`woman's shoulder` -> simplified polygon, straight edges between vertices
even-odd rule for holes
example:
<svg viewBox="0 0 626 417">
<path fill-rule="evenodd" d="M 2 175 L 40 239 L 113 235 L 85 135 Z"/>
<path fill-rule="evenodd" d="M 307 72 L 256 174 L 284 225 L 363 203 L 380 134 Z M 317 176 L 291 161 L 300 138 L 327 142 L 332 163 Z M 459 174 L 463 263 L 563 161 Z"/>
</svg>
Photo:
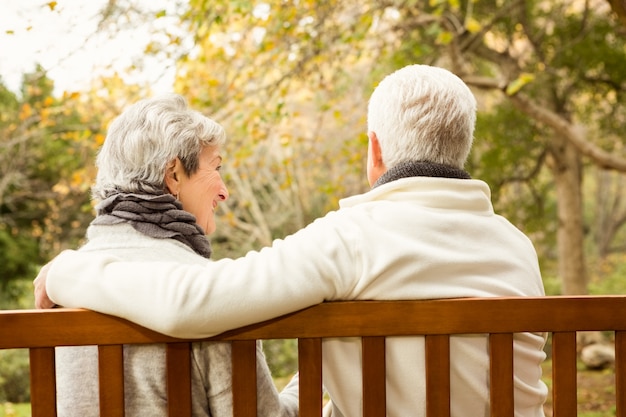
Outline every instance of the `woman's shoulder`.
<svg viewBox="0 0 626 417">
<path fill-rule="evenodd" d="M 165 239 L 150 237 L 136 230 L 130 224 L 117 224 L 115 225 L 93 225 L 88 228 L 86 244 L 79 249 L 83 251 L 103 251 L 127 259 L 139 261 L 162 261 L 170 259 L 174 259 L 178 262 L 206 264 L 209 260 L 197 254 L 188 246 L 174 239 L 169 238 Z"/>
</svg>

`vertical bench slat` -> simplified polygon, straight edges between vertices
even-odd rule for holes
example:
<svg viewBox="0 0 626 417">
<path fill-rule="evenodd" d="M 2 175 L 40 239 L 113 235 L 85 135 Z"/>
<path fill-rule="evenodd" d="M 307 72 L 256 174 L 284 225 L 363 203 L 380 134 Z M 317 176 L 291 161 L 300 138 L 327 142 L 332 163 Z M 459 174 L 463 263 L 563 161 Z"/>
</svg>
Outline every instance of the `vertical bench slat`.
<svg viewBox="0 0 626 417">
<path fill-rule="evenodd" d="M 577 357 L 576 346 L 576 332 L 554 332 L 552 336 L 552 351 L 553 405 L 553 417 L 569 417 L 577 415 L 577 376 L 576 361 Z"/>
<path fill-rule="evenodd" d="M 298 358 L 299 380 L 299 408 L 301 417 L 317 417 L 322 416 L 322 338 L 302 338 L 298 340 Z"/>
<path fill-rule="evenodd" d="M 385 337 L 362 337 L 362 344 L 363 396 L 363 417 L 384 417 L 386 414 L 386 378 L 385 355 Z"/>
<path fill-rule="evenodd" d="M 489 339 L 490 361 L 490 408 L 492 417 L 514 417 L 514 411 L 513 356 L 513 333 L 499 333 L 497 334 L 490 334 Z"/>
<path fill-rule="evenodd" d="M 98 345 L 98 368 L 99 390 L 100 417 L 124 417 L 124 379 L 123 356 L 123 345 Z M 106 387 L 106 389 L 101 388 Z"/>
<path fill-rule="evenodd" d="M 29 349 L 30 363 L 30 379 L 31 401 L 31 409 L 32 417 L 57 417 L 56 406 L 56 390 L 55 367 L 55 349 L 51 347 L 49 348 L 33 348 Z"/>
<path fill-rule="evenodd" d="M 425 339 L 426 400 L 426 417 L 450 417 L 450 340 L 448 335 L 427 335 Z"/>
<path fill-rule="evenodd" d="M 256 340 L 245 340 L 243 341 L 232 341 L 232 379 L 233 401 L 233 417 L 256 417 L 257 413 L 257 388 L 256 365 Z"/>
<path fill-rule="evenodd" d="M 191 343 L 185 342 L 167 344 L 166 353 L 167 379 L 168 413 L 169 417 L 191 415 L 192 406 L 191 395 Z"/>
<path fill-rule="evenodd" d="M 616 409 L 616 417 L 626 417 L 626 392 L 626 331 L 615 331 L 615 375 Z"/>
</svg>

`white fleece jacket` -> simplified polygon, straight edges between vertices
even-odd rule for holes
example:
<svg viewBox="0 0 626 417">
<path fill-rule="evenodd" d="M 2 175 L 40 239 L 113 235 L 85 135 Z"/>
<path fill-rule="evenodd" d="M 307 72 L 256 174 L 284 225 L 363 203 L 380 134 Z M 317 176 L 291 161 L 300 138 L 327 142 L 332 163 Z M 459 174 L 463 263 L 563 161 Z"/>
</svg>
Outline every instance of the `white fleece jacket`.
<svg viewBox="0 0 626 417">
<path fill-rule="evenodd" d="M 488 187 L 483 181 L 417 177 L 397 180 L 380 186 L 364 194 L 342 200 L 338 211 L 329 213 L 298 232 L 263 249 L 235 260 L 223 259 L 204 266 L 162 262 L 124 262 L 116 256 L 68 251 L 58 256 L 48 274 L 47 291 L 52 300 L 68 307 L 83 307 L 123 317 L 164 333 L 181 337 L 202 337 L 274 317 L 328 300 L 376 299 L 380 300 L 507 296 L 542 296 L 544 292 L 535 250 L 529 239 L 505 219 L 494 213 Z M 424 351 L 422 338 L 395 338 L 387 343 L 387 391 L 388 417 L 424 416 Z M 451 343 L 452 417 L 488 415 L 487 341 L 481 336 L 454 337 Z M 361 415 L 360 341 L 340 339 L 324 341 L 324 383 L 333 401 L 333 417 Z M 517 417 L 541 417 L 548 388 L 540 381 L 544 335 L 520 334 L 515 337 L 515 404 Z"/>
<path fill-rule="evenodd" d="M 194 417 L 232 417 L 232 399 L 231 348 L 230 343 L 201 342 L 192 344 L 191 372 L 192 376 L 192 412 Z M 124 347 L 124 379 L 126 416 L 167 416 L 165 353 L 163 345 L 149 344 L 145 345 L 130 345 Z M 145 236 L 126 224 L 105 226 L 91 226 L 87 232 L 88 243 L 80 249 L 81 253 L 98 253 L 116 256 L 122 259 L 147 262 L 168 259 L 187 264 L 206 265 L 209 261 L 193 252 L 189 247 L 173 239 L 157 239 Z M 97 347 L 93 346 L 78 347 L 64 347 L 56 349 L 57 384 L 57 405 L 59 417 L 82 417 L 99 416 Z M 279 394 L 275 387 L 260 344 L 257 343 L 258 412 L 260 416 L 273 417 L 294 417 L 298 415 L 298 389 L 296 378 Z M 132 299 L 137 293 L 126 294 Z"/>
</svg>

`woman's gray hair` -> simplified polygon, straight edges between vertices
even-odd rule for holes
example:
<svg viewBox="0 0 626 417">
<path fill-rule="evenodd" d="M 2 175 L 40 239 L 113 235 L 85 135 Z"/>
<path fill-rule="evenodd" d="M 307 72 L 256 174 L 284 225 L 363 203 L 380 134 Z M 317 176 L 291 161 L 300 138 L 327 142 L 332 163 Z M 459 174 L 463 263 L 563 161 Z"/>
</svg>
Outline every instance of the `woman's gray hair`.
<svg viewBox="0 0 626 417">
<path fill-rule="evenodd" d="M 475 97 L 463 81 L 455 75 L 445 69 L 424 65 L 410 65 L 394 72 L 381 81 L 371 96 L 368 107 L 368 132 L 375 132 L 381 147 L 383 162 L 388 170 L 400 162 L 408 160 L 439 163 L 462 169 L 472 146 L 477 106 Z"/>
<path fill-rule="evenodd" d="M 95 184 L 92 189 L 93 198 L 102 200 L 115 193 L 163 194 L 166 190 L 164 179 L 167 164 L 178 156 L 186 173 L 190 175 L 196 172 L 199 166 L 199 154 L 204 146 L 220 146 L 226 141 L 225 129 L 218 123 L 196 111 L 189 109 L 186 101 L 182 96 L 175 94 L 167 94 L 152 98 L 141 100 L 129 107 L 111 123 L 105 141 L 98 154 L 96 162 L 98 172 Z"/>
</svg>

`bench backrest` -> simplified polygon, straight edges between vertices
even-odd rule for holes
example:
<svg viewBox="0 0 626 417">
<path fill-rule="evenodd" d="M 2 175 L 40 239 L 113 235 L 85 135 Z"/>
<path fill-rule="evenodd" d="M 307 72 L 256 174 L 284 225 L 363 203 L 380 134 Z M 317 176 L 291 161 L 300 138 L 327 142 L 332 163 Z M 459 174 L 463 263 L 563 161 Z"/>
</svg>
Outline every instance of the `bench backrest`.
<svg viewBox="0 0 626 417">
<path fill-rule="evenodd" d="M 300 416 L 321 416 L 322 402 L 322 339 L 329 337 L 362 337 L 364 417 L 385 416 L 385 336 L 425 335 L 427 416 L 447 417 L 450 412 L 450 374 L 449 337 L 454 334 L 489 333 L 491 416 L 513 416 L 513 334 L 520 332 L 548 332 L 552 334 L 552 362 L 553 416 L 577 416 L 576 331 L 615 331 L 616 362 L 615 367 L 616 416 L 626 417 L 626 339 L 626 296 L 579 296 L 575 297 L 497 298 L 406 301 L 353 301 L 325 303 L 275 319 L 228 332 L 211 339 L 232 341 L 234 417 L 256 416 L 255 340 L 260 339 L 298 339 L 300 383 Z M 29 348 L 31 364 L 31 400 L 33 417 L 56 416 L 54 346 L 99 345 L 99 367 L 100 391 L 101 416 L 124 416 L 122 344 L 167 343 L 169 416 L 191 416 L 189 355 L 191 343 L 153 332 L 125 320 L 89 311 L 73 309 L 0 311 L 0 349 Z"/>
</svg>

